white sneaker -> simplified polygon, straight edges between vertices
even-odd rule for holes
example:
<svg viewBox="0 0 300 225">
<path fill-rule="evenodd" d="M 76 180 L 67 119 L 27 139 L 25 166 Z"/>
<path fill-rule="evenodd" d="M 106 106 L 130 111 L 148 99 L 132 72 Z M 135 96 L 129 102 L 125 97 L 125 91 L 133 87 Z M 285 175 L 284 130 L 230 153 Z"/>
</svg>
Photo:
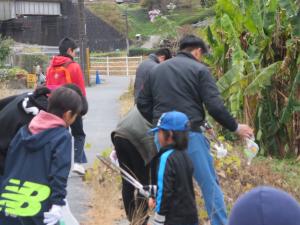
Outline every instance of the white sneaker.
<svg viewBox="0 0 300 225">
<path fill-rule="evenodd" d="M 78 163 L 74 163 L 73 168 L 73 170 L 72 171 L 80 175 L 84 175 L 85 173 L 85 169 L 82 165 Z"/>
</svg>

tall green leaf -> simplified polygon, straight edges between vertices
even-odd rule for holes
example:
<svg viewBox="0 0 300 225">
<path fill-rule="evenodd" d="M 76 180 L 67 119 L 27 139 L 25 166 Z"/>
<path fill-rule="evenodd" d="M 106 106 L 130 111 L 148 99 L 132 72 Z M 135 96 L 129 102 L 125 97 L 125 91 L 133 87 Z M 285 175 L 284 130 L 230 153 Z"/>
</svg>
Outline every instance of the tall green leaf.
<svg viewBox="0 0 300 225">
<path fill-rule="evenodd" d="M 207 28 L 207 35 L 209 43 L 213 46 L 216 46 L 217 45 L 217 41 L 213 35 L 212 31 L 209 25 Z"/>
<path fill-rule="evenodd" d="M 297 9 L 298 9 L 297 5 L 297 1 L 293 0 L 278 0 L 279 4 L 281 8 L 287 11 L 288 15 L 289 16 L 293 16 L 297 14 Z"/>
<path fill-rule="evenodd" d="M 299 71 L 294 79 L 294 80 L 290 93 L 286 107 L 284 107 L 282 114 L 282 115 L 279 122 L 280 124 L 284 124 L 290 119 L 292 114 L 295 110 L 296 109 L 297 111 L 297 108 L 293 108 L 297 105 L 299 105 L 299 103 L 295 98 L 295 93 L 299 84 L 300 84 L 300 73 Z"/>
<path fill-rule="evenodd" d="M 271 84 L 271 79 L 274 74 L 278 71 L 280 64 L 281 66 L 281 61 L 277 61 L 279 62 L 274 63 L 263 69 L 262 70 L 256 77 L 253 82 L 251 82 L 249 86 L 246 89 L 244 93 L 246 95 L 253 95 L 258 93 L 263 89 Z"/>
<path fill-rule="evenodd" d="M 298 15 L 296 15 L 292 17 L 291 18 L 291 22 L 293 35 L 298 36 L 296 37 L 300 38 L 300 9 L 297 14 Z"/>
<path fill-rule="evenodd" d="M 239 36 L 236 29 L 234 28 L 233 23 L 230 17 L 226 14 L 221 18 L 221 21 L 224 31 L 226 31 L 227 35 L 229 40 L 233 40 L 233 43 L 236 45 L 234 46 L 238 46 L 240 41 L 239 40 Z"/>
</svg>

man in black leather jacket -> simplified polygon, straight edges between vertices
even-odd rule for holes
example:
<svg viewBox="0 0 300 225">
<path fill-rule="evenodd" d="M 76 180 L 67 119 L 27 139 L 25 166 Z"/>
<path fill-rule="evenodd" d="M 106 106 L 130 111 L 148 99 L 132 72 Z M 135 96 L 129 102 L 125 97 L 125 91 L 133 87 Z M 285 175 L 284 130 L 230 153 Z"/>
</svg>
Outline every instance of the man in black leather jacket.
<svg viewBox="0 0 300 225">
<path fill-rule="evenodd" d="M 199 61 L 203 54 L 207 53 L 208 50 L 203 40 L 193 35 L 188 35 L 180 41 L 180 50 L 177 56 L 165 62 L 160 64 L 152 70 L 147 80 L 145 81 L 143 89 L 138 97 L 137 106 L 142 115 L 149 121 L 155 124 L 162 113 L 173 110 L 185 113 L 188 116 L 191 123 L 191 130 L 189 133 L 189 139 L 188 154 L 193 163 L 194 169 L 194 176 L 198 184 L 201 188 L 210 220 L 212 225 L 223 225 L 227 224 L 226 208 L 222 191 L 217 181 L 210 149 L 209 143 L 201 132 L 200 126 L 205 122 L 205 115 L 204 106 L 213 118 L 224 127 L 244 138 L 252 136 L 254 131 L 246 124 L 238 124 L 226 109 L 222 100 L 214 79 L 211 75 L 209 69 Z M 157 136 L 154 141 L 157 143 Z"/>
</svg>

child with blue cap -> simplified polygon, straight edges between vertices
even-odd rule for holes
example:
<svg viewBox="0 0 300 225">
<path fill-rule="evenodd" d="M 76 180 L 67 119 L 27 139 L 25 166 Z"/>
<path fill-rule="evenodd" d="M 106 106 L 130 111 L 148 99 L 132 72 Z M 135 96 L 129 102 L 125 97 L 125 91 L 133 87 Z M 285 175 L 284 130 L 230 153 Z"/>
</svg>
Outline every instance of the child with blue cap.
<svg viewBox="0 0 300 225">
<path fill-rule="evenodd" d="M 192 178 L 193 172 L 193 168 L 192 163 L 185 151 L 188 144 L 189 119 L 184 113 L 173 111 L 162 114 L 158 122 L 157 127 L 151 130 L 152 132 L 157 133 L 159 143 L 161 146 L 157 159 L 159 159 L 157 177 L 157 188 L 156 201 L 150 198 L 149 203 L 149 207 L 155 207 L 154 225 L 198 225 L 198 217 Z"/>
</svg>

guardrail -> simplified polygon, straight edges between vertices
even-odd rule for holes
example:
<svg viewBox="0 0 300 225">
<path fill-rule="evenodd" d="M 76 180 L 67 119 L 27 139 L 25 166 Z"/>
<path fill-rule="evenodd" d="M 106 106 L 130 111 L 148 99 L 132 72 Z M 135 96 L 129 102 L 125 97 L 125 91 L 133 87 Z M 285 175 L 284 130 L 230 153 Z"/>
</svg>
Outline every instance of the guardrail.
<svg viewBox="0 0 300 225">
<path fill-rule="evenodd" d="M 138 57 L 90 57 L 90 74 L 92 75 L 96 74 L 96 71 L 99 71 L 100 75 L 115 76 L 125 76 L 123 75 L 130 76 L 135 75 L 138 65 L 142 62 L 143 58 L 144 57 L 140 56 Z"/>
<path fill-rule="evenodd" d="M 88 62 L 90 78 L 96 76 L 96 71 L 98 71 L 100 75 L 113 76 L 136 76 L 136 70 L 138 66 L 143 60 L 143 56 L 133 57 L 96 57 L 90 56 Z M 49 63 L 52 57 L 58 53 L 54 51 L 49 51 L 47 52 L 36 52 L 32 53 L 20 52 L 16 52 L 12 54 L 9 58 L 9 62 L 6 64 L 15 65 L 19 65 L 15 57 L 15 56 L 26 55 L 47 55 Z M 74 60 L 79 62 L 79 58 L 75 56 Z M 46 70 L 46 66 L 44 64 L 44 71 Z"/>
</svg>

